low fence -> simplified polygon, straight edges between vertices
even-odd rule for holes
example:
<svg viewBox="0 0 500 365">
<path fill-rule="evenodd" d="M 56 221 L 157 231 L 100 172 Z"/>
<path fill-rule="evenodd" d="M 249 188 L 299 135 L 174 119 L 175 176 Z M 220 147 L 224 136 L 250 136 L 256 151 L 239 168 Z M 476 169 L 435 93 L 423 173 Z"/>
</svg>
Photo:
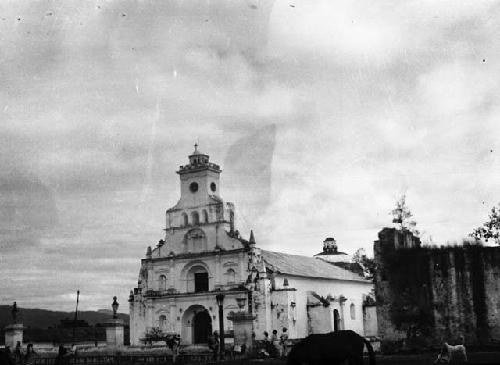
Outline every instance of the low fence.
<svg viewBox="0 0 500 365">
<path fill-rule="evenodd" d="M 169 364 L 174 364 L 172 355 L 143 355 L 115 354 L 113 355 L 87 355 L 65 358 L 61 361 L 55 357 L 39 357 L 34 360 L 34 365 L 116 365 Z M 199 354 L 181 354 L 176 356 L 175 364 L 179 365 L 191 363 L 201 363 L 205 364 L 212 361 L 212 354 L 206 353 L 201 353 Z"/>
<path fill-rule="evenodd" d="M 65 359 L 64 363 L 57 363 L 55 357 L 40 357 L 35 360 L 35 365 L 124 365 L 152 365 L 157 364 L 168 365 L 173 364 L 172 355 L 140 355 L 114 354 L 116 355 L 77 356 L 77 357 Z M 378 365 L 431 365 L 436 358 L 436 353 L 428 354 L 408 355 L 376 355 Z M 479 352 L 468 354 L 469 362 L 470 365 L 498 365 L 500 362 L 500 352 Z M 212 360 L 211 354 L 205 353 L 203 354 L 182 354 L 177 356 L 175 364 L 179 365 L 192 364 L 196 363 L 201 364 L 215 364 Z M 219 364 L 224 365 L 285 365 L 286 361 L 283 359 L 265 359 L 261 360 L 243 359 L 227 359 Z M 369 363 L 366 358 L 364 364 Z"/>
</svg>

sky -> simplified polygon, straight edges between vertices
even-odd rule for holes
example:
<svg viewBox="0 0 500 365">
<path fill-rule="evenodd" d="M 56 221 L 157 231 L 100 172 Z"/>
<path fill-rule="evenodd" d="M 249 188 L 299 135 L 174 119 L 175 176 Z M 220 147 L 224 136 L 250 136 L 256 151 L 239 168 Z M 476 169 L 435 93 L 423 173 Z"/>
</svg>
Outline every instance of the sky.
<svg viewBox="0 0 500 365">
<path fill-rule="evenodd" d="M 424 242 L 439 244 L 460 241 L 486 220 L 491 207 L 500 202 L 500 37 L 500 1 L 368 1 L 293 0 L 37 1 L 0 1 L 0 275 L 0 303 L 72 311 L 79 288 L 81 309 L 109 308 L 115 294 L 123 312 L 128 312 L 128 292 L 136 286 L 141 258 L 163 235 L 165 211 L 179 199 L 178 166 L 186 164 L 195 144 L 222 168 L 221 197 L 236 204 L 236 226 L 245 238 L 253 229 L 258 246 L 266 249 L 306 255 L 320 253 L 325 237 L 335 236 L 341 251 L 351 253 L 363 247 L 370 255 L 379 230 L 392 224 L 391 209 L 404 193 Z"/>
</svg>

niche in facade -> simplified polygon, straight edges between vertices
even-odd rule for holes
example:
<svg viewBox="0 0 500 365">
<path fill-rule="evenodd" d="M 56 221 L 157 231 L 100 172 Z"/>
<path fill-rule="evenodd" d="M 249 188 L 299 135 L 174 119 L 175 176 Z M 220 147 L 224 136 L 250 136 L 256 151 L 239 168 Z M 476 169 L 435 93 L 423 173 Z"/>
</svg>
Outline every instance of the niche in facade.
<svg viewBox="0 0 500 365">
<path fill-rule="evenodd" d="M 167 290 L 167 279 L 165 275 L 160 275 L 159 278 L 159 289 L 160 291 L 164 291 Z"/>
<path fill-rule="evenodd" d="M 207 250 L 207 243 L 206 236 L 203 230 L 199 229 L 200 228 L 195 228 L 186 233 L 185 238 L 185 247 L 187 252 L 201 252 Z"/>
</svg>

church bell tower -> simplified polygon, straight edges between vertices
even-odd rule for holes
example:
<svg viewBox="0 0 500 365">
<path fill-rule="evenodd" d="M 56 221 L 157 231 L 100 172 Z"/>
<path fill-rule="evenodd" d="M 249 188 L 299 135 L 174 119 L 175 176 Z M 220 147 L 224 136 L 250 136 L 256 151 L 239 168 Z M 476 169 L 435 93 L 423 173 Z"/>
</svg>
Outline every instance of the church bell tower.
<svg viewBox="0 0 500 365">
<path fill-rule="evenodd" d="M 209 162 L 209 155 L 203 153 L 198 150 L 198 146 L 196 143 L 194 151 L 189 157 L 189 164 L 181 166 L 177 172 L 180 177 L 181 196 L 177 208 L 191 208 L 208 204 L 210 203 L 213 196 L 218 197 L 220 189 L 219 183 L 221 170 L 219 165 Z"/>
<path fill-rule="evenodd" d="M 228 244 L 226 231 L 231 236 L 234 232 L 234 205 L 229 202 L 224 202 L 220 195 L 220 175 L 222 171 L 219 165 L 211 162 L 209 156 L 198 150 L 199 145 L 195 144 L 193 153 L 188 156 L 189 164 L 179 166 L 177 173 L 180 179 L 180 197 L 176 205 L 170 208 L 166 212 L 165 241 L 168 247 L 164 254 L 190 253 L 214 250 L 217 247 L 222 248 L 226 244 L 227 248 L 232 248 L 233 243 Z"/>
</svg>

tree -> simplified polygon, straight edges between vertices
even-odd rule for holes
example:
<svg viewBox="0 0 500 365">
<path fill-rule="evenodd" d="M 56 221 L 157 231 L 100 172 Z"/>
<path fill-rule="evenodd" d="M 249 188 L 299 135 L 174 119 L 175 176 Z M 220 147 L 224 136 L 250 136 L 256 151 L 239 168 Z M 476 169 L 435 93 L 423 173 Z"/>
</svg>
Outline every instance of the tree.
<svg viewBox="0 0 500 365">
<path fill-rule="evenodd" d="M 477 240 L 484 239 L 487 243 L 489 239 L 493 239 L 495 243 L 500 244 L 500 202 L 498 206 L 494 206 L 491 210 L 488 221 L 483 224 L 483 226 L 477 228 L 469 235 Z"/>
<path fill-rule="evenodd" d="M 374 259 L 370 258 L 367 257 L 366 252 L 363 248 L 359 248 L 354 254 L 352 258 L 352 262 L 357 264 L 360 265 L 363 270 L 363 273 L 366 278 L 373 278 L 374 275 L 376 270 L 376 265 Z"/>
<path fill-rule="evenodd" d="M 389 213 L 393 216 L 392 222 L 400 225 L 400 230 L 407 230 L 411 231 L 414 235 L 419 235 L 419 231 L 416 228 L 416 222 L 410 219 L 414 216 L 413 215 L 406 203 L 406 196 L 404 193 L 396 203 L 396 208 Z"/>
<path fill-rule="evenodd" d="M 145 337 L 146 342 L 159 341 L 160 341 L 164 340 L 165 336 L 161 330 L 161 329 L 157 327 L 153 327 L 146 332 Z"/>
</svg>

